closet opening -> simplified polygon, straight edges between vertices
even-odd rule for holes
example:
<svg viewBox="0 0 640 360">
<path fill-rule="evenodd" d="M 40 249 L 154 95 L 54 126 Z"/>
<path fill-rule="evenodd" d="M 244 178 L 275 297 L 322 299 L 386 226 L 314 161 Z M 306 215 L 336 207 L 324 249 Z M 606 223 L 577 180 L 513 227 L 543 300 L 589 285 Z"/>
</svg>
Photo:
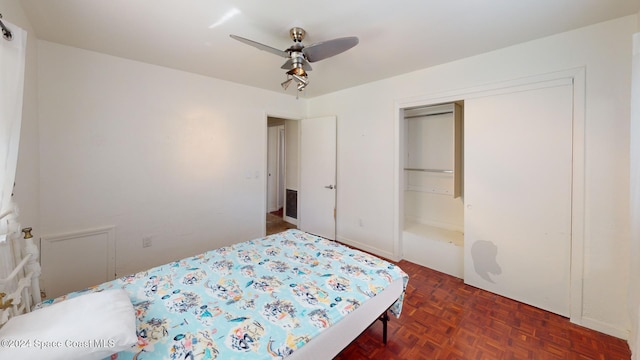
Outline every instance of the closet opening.
<svg viewBox="0 0 640 360">
<path fill-rule="evenodd" d="M 415 107 L 402 109 L 401 159 L 402 169 L 401 210 L 403 214 L 402 239 L 404 258 L 436 270 L 461 278 L 463 277 L 464 232 L 463 181 L 463 115 L 464 103 L 461 101 L 443 104 Z"/>
</svg>

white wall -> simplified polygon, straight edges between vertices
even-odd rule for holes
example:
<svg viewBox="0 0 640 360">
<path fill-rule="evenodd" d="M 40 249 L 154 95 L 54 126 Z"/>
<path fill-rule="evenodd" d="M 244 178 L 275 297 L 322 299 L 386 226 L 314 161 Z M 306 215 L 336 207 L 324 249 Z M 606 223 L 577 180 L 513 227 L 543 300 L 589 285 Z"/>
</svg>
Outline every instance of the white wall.
<svg viewBox="0 0 640 360">
<path fill-rule="evenodd" d="M 38 47 L 39 73 L 40 155 L 42 235 L 50 235 L 116 225 L 116 272 L 120 276 L 211 249 L 264 235 L 265 230 L 266 162 L 267 113 L 289 114 L 293 118 L 303 117 L 304 103 L 289 95 L 266 91 L 192 74 L 41 41 Z M 142 237 L 152 236 L 153 246 L 142 249 Z"/>
<path fill-rule="evenodd" d="M 630 206 L 631 216 L 631 241 L 630 252 L 631 256 L 630 273 L 629 304 L 629 312 L 631 320 L 631 330 L 629 341 L 632 351 L 634 360 L 640 359 L 640 31 L 633 36 L 633 59 L 632 82 L 631 113 L 630 140 L 630 196 L 631 202 Z"/>
<path fill-rule="evenodd" d="M 338 239 L 384 255 L 394 255 L 394 157 L 394 135 L 395 103 L 413 98 L 445 93 L 492 83 L 586 66 L 586 184 L 584 284 L 582 324 L 626 339 L 630 327 L 627 306 L 627 291 L 629 287 L 629 113 L 631 50 L 630 36 L 637 29 L 637 15 L 622 18 L 431 68 L 349 89 L 309 100 L 309 116 L 337 114 L 338 128 Z M 358 226 L 358 218 L 363 218 L 363 226 Z"/>
<path fill-rule="evenodd" d="M 25 65 L 25 74 L 21 131 L 20 143 L 14 193 L 15 199 L 19 209 L 19 221 L 23 227 L 33 227 L 33 235 L 37 238 L 40 233 L 39 208 L 39 169 L 37 95 L 37 39 L 31 26 L 18 0 L 0 0 L 0 11 L 5 21 L 13 23 L 27 31 L 27 47 Z"/>
</svg>

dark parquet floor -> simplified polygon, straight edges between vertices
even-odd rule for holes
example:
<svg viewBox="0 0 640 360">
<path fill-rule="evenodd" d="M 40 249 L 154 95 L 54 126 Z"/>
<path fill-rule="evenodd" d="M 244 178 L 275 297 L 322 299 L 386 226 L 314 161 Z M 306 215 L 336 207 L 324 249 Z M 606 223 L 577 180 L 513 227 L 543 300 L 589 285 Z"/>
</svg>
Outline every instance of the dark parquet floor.
<svg viewBox="0 0 640 360">
<path fill-rule="evenodd" d="M 379 321 L 375 323 L 337 356 L 335 360 L 382 359 L 405 359 L 409 360 L 432 359 L 473 359 L 477 360 L 512 359 L 584 359 L 629 360 L 631 356 L 627 342 L 571 323 L 565 318 L 465 284 L 460 279 L 402 260 L 398 264 L 410 277 L 402 313 L 399 319 L 392 316 L 389 325 L 387 346 L 382 343 L 382 325 Z"/>
<path fill-rule="evenodd" d="M 573 324 L 567 318 L 470 286 L 465 284 L 462 280 L 404 260 L 397 263 L 410 277 L 403 306 L 403 311 L 399 319 L 391 315 L 388 327 L 388 341 L 385 346 L 382 342 L 382 323 L 377 321 L 333 360 L 397 359 L 416 360 L 442 359 L 447 360 L 553 359 L 584 360 L 590 359 L 607 360 L 631 360 L 631 354 L 626 341 Z M 267 234 L 283 231 L 296 226 L 283 221 L 281 213 L 275 212 L 267 215 Z"/>
</svg>

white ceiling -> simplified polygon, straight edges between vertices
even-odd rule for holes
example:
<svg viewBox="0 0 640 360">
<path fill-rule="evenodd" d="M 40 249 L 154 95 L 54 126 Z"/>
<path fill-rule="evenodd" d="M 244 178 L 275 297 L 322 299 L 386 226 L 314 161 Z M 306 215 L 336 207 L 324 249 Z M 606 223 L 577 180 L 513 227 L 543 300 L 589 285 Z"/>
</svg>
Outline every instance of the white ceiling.
<svg viewBox="0 0 640 360">
<path fill-rule="evenodd" d="M 67 45 L 191 72 L 283 93 L 280 83 L 285 79 L 284 70 L 279 69 L 285 59 L 231 39 L 228 34 L 234 34 L 283 50 L 290 46 L 288 31 L 292 26 L 302 26 L 307 32 L 306 45 L 345 36 L 358 36 L 360 43 L 349 51 L 313 64 L 314 70 L 309 73 L 310 84 L 303 96 L 311 97 L 401 74 L 619 17 L 639 13 L 640 0 L 318 0 L 314 1 L 270 0 L 21 0 L 38 38 Z M 286 93 L 296 95 L 293 86 Z"/>
</svg>

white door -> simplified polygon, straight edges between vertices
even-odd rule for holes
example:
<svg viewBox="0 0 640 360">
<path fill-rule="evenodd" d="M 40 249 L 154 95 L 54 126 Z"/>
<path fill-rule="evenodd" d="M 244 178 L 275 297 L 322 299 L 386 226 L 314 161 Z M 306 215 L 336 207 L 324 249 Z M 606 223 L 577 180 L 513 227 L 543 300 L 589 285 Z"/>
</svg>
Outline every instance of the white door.
<svg viewBox="0 0 640 360">
<path fill-rule="evenodd" d="M 299 228 L 304 231 L 335 241 L 336 233 L 335 210 L 336 198 L 336 116 L 308 119 L 301 120 L 300 153 L 300 187 L 298 196 Z"/>
<path fill-rule="evenodd" d="M 465 100 L 464 165 L 465 237 L 464 281 L 469 284 L 564 316 L 570 316 L 570 272 L 572 153 L 573 89 L 571 82 L 541 84 L 512 92 Z"/>
</svg>

